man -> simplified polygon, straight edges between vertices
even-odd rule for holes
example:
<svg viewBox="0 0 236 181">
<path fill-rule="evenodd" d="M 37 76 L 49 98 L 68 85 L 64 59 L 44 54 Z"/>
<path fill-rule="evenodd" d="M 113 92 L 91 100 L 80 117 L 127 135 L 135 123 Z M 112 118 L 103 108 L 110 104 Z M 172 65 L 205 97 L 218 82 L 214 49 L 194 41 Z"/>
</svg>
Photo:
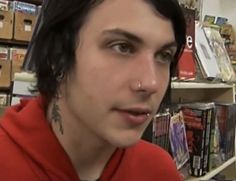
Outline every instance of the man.
<svg viewBox="0 0 236 181">
<path fill-rule="evenodd" d="M 169 155 L 159 147 L 140 140 L 145 129 L 158 109 L 167 90 L 171 74 L 175 67 L 185 42 L 185 25 L 183 15 L 176 0 L 154 1 L 132 0 L 76 1 L 55 1 L 51 0 L 43 11 L 44 15 L 43 22 L 35 38 L 31 60 L 35 62 L 35 69 L 38 81 L 36 86 L 41 96 L 29 101 L 23 101 L 18 105 L 9 108 L 1 122 L 1 156 L 0 177 L 4 180 L 15 180 L 20 177 L 25 181 L 41 180 L 66 181 L 76 181 L 81 180 L 93 181 L 97 180 L 102 181 L 180 181 L 181 179 L 173 161 Z"/>
</svg>

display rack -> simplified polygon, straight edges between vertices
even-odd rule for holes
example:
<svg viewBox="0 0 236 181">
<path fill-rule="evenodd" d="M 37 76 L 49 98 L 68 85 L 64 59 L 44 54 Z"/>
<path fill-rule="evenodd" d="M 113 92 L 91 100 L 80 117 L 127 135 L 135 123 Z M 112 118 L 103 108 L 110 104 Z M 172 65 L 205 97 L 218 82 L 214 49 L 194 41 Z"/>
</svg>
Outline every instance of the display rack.
<svg viewBox="0 0 236 181">
<path fill-rule="evenodd" d="M 235 88 L 234 84 L 216 83 L 205 83 L 185 82 L 172 82 L 171 86 L 172 90 L 172 100 L 174 103 L 191 102 L 202 101 L 231 102 L 231 103 L 235 102 Z"/>
<path fill-rule="evenodd" d="M 0 39 L 0 44 L 3 45 L 8 45 L 23 46 L 27 46 L 29 42 L 27 41 L 20 41 L 14 40 Z"/>
<path fill-rule="evenodd" d="M 44 0 L 20 0 L 18 1 L 30 3 L 38 5 L 41 5 L 43 1 Z M 12 1 L 14 0 L 9 0 Z"/>
<path fill-rule="evenodd" d="M 172 95 L 171 93 L 173 103 L 194 102 L 198 101 L 202 101 L 211 102 L 211 101 L 218 102 L 227 102 L 234 103 L 235 101 L 235 85 L 233 84 L 217 83 L 208 83 L 186 82 L 172 82 L 171 85 L 172 91 Z M 230 159 L 218 167 L 207 173 L 205 176 L 201 177 L 191 177 L 186 179 L 186 181 L 191 181 L 208 180 L 220 173 L 225 169 L 226 169 L 231 165 L 235 163 L 236 165 L 236 156 L 235 156 Z"/>
<path fill-rule="evenodd" d="M 213 177 L 224 170 L 225 169 L 229 167 L 231 165 L 236 163 L 236 156 L 233 157 L 221 165 L 215 169 L 214 169 L 205 175 L 201 177 L 190 177 L 185 180 L 188 181 L 197 181 L 201 180 L 202 181 L 211 179 Z"/>
</svg>

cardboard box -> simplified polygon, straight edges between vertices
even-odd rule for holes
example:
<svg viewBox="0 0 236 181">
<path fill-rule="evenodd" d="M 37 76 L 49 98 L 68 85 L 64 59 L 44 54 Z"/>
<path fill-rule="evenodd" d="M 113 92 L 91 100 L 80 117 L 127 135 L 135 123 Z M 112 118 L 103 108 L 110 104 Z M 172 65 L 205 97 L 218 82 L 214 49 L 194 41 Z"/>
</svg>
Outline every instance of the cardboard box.
<svg viewBox="0 0 236 181">
<path fill-rule="evenodd" d="M 0 10 L 7 11 L 9 11 L 10 2 L 6 0 L 0 0 Z"/>
<path fill-rule="evenodd" d="M 2 116 L 6 108 L 6 106 L 0 106 L 0 118 Z"/>
<path fill-rule="evenodd" d="M 22 72 L 22 63 L 16 62 L 13 63 L 12 61 L 11 70 L 11 81 L 13 81 L 14 75 L 15 73 L 19 73 Z"/>
<path fill-rule="evenodd" d="M 9 88 L 11 84 L 11 61 L 7 60 L 8 61 L 2 60 L 0 60 L 0 88 Z"/>
<path fill-rule="evenodd" d="M 14 48 L 10 48 L 10 59 L 12 62 L 12 79 L 14 76 L 14 74 L 23 71 L 21 70 L 24 60 L 27 50 L 27 49 L 20 48 L 12 47 Z"/>
<path fill-rule="evenodd" d="M 17 63 L 23 65 L 24 60 L 27 52 L 27 49 L 25 48 L 19 48 L 14 47 L 10 48 L 10 50 L 9 57 L 12 62 L 12 64 Z"/>
<path fill-rule="evenodd" d="M 0 60 L 9 60 L 9 48 L 7 47 L 0 46 Z"/>
<path fill-rule="evenodd" d="M 14 12 L 21 12 L 26 14 L 37 15 L 37 6 L 34 4 L 25 2 L 17 1 L 13 1 L 12 8 Z"/>
<path fill-rule="evenodd" d="M 14 29 L 13 38 L 14 40 L 25 41 L 30 41 L 32 36 L 33 30 L 35 26 L 36 18 L 37 17 L 29 14 L 25 14 L 20 12 L 15 12 L 14 25 Z"/>
<path fill-rule="evenodd" d="M 6 93 L 0 93 L 0 110 L 2 106 L 6 106 L 10 103 L 9 100 L 9 95 Z"/>
<path fill-rule="evenodd" d="M 12 39 L 13 35 L 13 25 L 14 13 L 10 11 L 0 11 L 0 38 L 3 39 Z"/>
</svg>

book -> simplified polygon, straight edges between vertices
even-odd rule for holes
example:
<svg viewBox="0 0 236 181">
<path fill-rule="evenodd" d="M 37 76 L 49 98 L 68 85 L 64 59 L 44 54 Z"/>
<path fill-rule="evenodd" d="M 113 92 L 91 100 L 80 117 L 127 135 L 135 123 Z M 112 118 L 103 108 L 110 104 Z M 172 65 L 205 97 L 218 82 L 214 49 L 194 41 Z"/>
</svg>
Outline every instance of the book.
<svg viewBox="0 0 236 181">
<path fill-rule="evenodd" d="M 9 48 L 8 47 L 0 46 L 0 60 L 8 60 L 9 58 Z"/>
<path fill-rule="evenodd" d="M 215 57 L 212 51 L 205 34 L 203 27 L 200 23 L 197 23 L 195 27 L 196 35 L 196 39 L 195 44 L 196 52 L 201 70 L 203 70 L 203 72 L 204 78 L 209 80 L 220 79 L 221 77 L 221 72 L 219 66 Z"/>
<path fill-rule="evenodd" d="M 210 134 L 211 134 L 210 138 L 209 153 L 208 170 L 209 171 L 210 171 L 215 168 L 216 168 L 222 164 L 223 164 L 223 162 L 222 158 L 220 154 L 220 133 L 219 129 L 218 122 L 216 115 L 216 108 L 214 109 L 213 118 L 211 124 L 211 130 Z"/>
<path fill-rule="evenodd" d="M 11 9 L 15 12 L 18 11 L 16 12 L 21 12 L 26 14 L 37 15 L 37 6 L 35 4 L 24 2 L 17 1 L 13 1 L 11 7 L 12 5 Z"/>
<path fill-rule="evenodd" d="M 194 54 L 194 50 L 195 32 L 195 11 L 190 9 L 183 8 L 183 10 L 186 22 L 187 29 L 186 30 L 186 42 L 184 50 L 182 55 L 179 60 L 177 67 L 177 75 L 179 80 L 194 80 L 196 76 L 196 70 Z"/>
<path fill-rule="evenodd" d="M 209 150 L 210 134 L 210 125 L 212 118 L 212 114 L 211 109 L 213 109 L 214 105 L 214 103 L 191 103 L 187 104 L 181 104 L 181 109 L 183 113 L 184 120 L 186 128 L 186 131 L 188 146 L 190 157 L 190 171 L 191 175 L 199 177 L 205 175 L 207 171 L 208 167 Z"/>
<path fill-rule="evenodd" d="M 172 117 L 171 115 L 170 126 L 169 134 L 170 138 L 171 152 L 174 160 L 178 169 L 182 168 L 184 165 L 189 159 L 190 158 L 188 149 L 186 133 L 185 128 L 184 120 L 183 115 L 181 110 L 180 112 L 175 114 Z"/>
<path fill-rule="evenodd" d="M 168 112 L 164 113 L 159 113 L 156 115 L 155 116 L 153 120 L 153 130 L 152 143 L 156 144 L 160 146 L 167 151 L 169 151 L 169 133 L 170 117 L 170 113 Z"/>
<path fill-rule="evenodd" d="M 6 93 L 0 93 L 0 107 L 3 107 L 8 105 L 9 103 L 9 98 L 10 96 Z"/>
<path fill-rule="evenodd" d="M 205 173 L 209 172 L 210 168 L 209 167 L 210 151 L 211 132 L 212 128 L 211 130 L 212 122 L 214 122 L 215 117 L 214 113 L 215 115 L 215 104 L 213 103 L 208 103 L 207 116 L 205 132 L 204 151 L 204 157 L 203 161 L 204 159 L 203 166 L 203 172 Z"/>
<path fill-rule="evenodd" d="M 203 21 L 208 24 L 215 24 L 215 21 L 216 17 L 214 16 L 209 15 L 205 15 L 204 18 L 204 20 Z"/>
<path fill-rule="evenodd" d="M 10 2 L 6 0 L 0 0 L 0 10 L 3 11 L 9 11 Z"/>
<path fill-rule="evenodd" d="M 214 56 L 218 65 L 220 72 L 220 76 L 222 80 L 222 81 L 227 82 L 235 80 L 235 73 L 231 64 L 230 59 L 223 40 L 219 32 L 219 31 L 209 27 L 204 27 L 203 29 L 207 39 L 207 41 L 210 47 L 211 51 L 212 53 L 213 51 L 213 56 Z"/>
<path fill-rule="evenodd" d="M 223 17 L 217 17 L 215 24 L 219 26 L 222 26 L 226 24 L 228 20 L 227 18 Z"/>
<path fill-rule="evenodd" d="M 202 9 L 203 4 L 203 0 L 178 0 L 179 4 L 183 7 L 189 9 L 195 10 L 195 20 L 199 20 L 201 19 Z"/>
<path fill-rule="evenodd" d="M 235 136 L 236 116 L 236 104 L 234 103 L 217 103 L 216 106 L 216 115 L 218 123 L 220 136 L 220 151 L 221 157 L 223 161 L 227 161 L 229 159 L 233 156 L 234 156 L 235 150 Z"/>
</svg>

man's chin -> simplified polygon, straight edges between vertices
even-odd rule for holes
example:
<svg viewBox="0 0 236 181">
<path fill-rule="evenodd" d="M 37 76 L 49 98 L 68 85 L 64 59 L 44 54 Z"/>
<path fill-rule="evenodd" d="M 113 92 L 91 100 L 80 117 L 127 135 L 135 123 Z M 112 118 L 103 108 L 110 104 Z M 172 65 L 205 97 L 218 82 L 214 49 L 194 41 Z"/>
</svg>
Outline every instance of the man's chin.
<svg viewBox="0 0 236 181">
<path fill-rule="evenodd" d="M 131 147 L 136 144 L 140 141 L 141 137 L 129 138 L 127 136 L 127 138 L 117 141 L 114 143 L 114 146 L 121 148 L 126 148 Z"/>
</svg>

